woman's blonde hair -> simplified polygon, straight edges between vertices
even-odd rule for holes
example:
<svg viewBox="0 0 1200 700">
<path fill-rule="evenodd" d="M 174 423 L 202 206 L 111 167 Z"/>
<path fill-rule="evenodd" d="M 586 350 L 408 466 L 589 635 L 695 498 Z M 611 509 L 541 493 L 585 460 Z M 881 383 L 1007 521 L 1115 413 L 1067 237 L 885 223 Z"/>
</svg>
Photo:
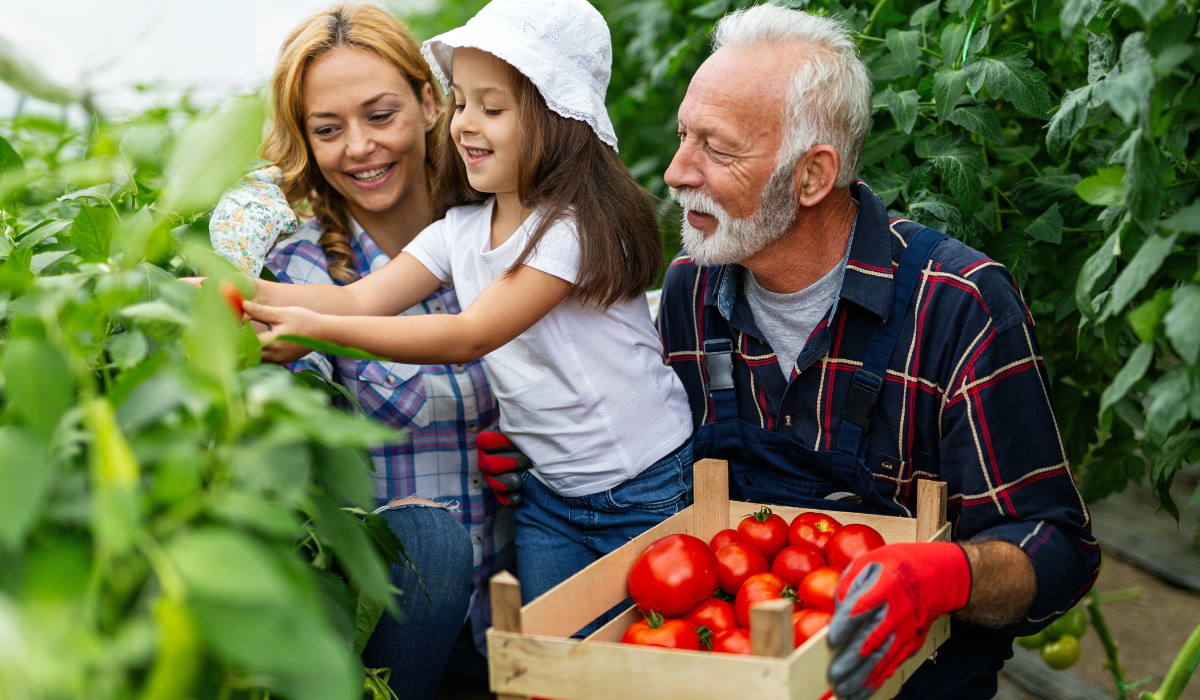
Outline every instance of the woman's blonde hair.
<svg viewBox="0 0 1200 700">
<path fill-rule="evenodd" d="M 271 83 L 272 104 L 270 125 L 260 155 L 280 166 L 284 179 L 283 191 L 288 200 L 310 210 L 324 229 L 319 241 L 328 259 L 330 276 L 338 282 L 349 283 L 357 279 L 350 239 L 349 213 L 344 199 L 322 176 L 314 160 L 304 129 L 302 82 L 308 66 L 315 60 L 341 47 L 352 47 L 372 52 L 394 64 L 407 79 L 419 104 L 426 82 L 432 87 L 435 105 L 441 108 L 441 93 L 428 65 L 421 55 L 420 46 L 403 24 L 380 8 L 365 4 L 347 3 L 316 13 L 300 23 L 285 40 Z M 426 136 L 425 174 L 428 187 L 434 173 L 434 158 L 438 143 L 437 134 L 431 129 Z"/>
</svg>

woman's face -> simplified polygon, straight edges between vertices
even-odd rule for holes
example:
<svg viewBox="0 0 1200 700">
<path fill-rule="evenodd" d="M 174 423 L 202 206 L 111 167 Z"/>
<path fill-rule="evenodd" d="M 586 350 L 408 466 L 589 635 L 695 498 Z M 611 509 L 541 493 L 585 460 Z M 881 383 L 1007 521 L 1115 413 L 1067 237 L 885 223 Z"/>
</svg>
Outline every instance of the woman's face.
<svg viewBox="0 0 1200 700">
<path fill-rule="evenodd" d="M 307 69 L 302 83 L 304 130 L 319 170 L 332 187 L 346 198 L 352 213 L 357 209 L 381 214 L 395 207 L 414 191 L 424 193 L 422 175 L 426 152 L 424 135 L 432 126 L 436 111 L 431 85 L 424 83 L 419 101 L 404 74 L 392 63 L 372 52 L 344 46 L 314 60 Z"/>
<path fill-rule="evenodd" d="M 490 193 L 509 193 L 517 190 L 518 136 L 514 101 L 503 75 L 506 66 L 496 57 L 476 49 L 460 48 L 455 50 L 453 60 L 453 95 L 455 109 L 451 124 L 451 132 L 458 151 L 465 164 L 469 182 L 475 190 Z"/>
</svg>

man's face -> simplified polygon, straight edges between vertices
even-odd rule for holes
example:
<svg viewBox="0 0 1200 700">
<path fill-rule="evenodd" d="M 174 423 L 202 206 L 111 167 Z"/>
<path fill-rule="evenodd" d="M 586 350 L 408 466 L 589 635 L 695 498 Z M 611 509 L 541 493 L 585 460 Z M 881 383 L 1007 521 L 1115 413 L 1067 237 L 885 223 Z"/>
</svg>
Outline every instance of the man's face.
<svg viewBox="0 0 1200 700">
<path fill-rule="evenodd" d="M 751 256 L 787 231 L 796 212 L 791 169 L 786 166 L 776 174 L 777 156 L 782 143 L 784 104 L 789 79 L 795 68 L 795 53 L 778 46 L 745 50 L 726 47 L 716 52 L 697 71 L 679 111 L 680 147 L 664 177 L 684 211 L 682 226 L 684 246 L 700 265 L 737 262 Z"/>
</svg>

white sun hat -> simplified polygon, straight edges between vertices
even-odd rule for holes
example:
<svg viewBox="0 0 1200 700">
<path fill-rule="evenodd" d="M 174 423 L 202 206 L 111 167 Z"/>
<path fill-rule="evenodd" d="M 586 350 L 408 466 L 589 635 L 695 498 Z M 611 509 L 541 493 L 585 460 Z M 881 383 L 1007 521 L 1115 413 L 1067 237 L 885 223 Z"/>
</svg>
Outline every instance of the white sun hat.
<svg viewBox="0 0 1200 700">
<path fill-rule="evenodd" d="M 561 116 L 587 122 L 605 144 L 617 150 L 617 138 L 605 106 L 605 95 L 611 73 L 612 53 L 610 32 L 602 15 L 585 0 L 493 0 L 464 25 L 424 42 L 422 52 L 446 93 L 451 94 L 453 52 L 458 48 L 475 48 L 491 54 L 513 66 L 536 86 L 550 109 Z"/>
</svg>

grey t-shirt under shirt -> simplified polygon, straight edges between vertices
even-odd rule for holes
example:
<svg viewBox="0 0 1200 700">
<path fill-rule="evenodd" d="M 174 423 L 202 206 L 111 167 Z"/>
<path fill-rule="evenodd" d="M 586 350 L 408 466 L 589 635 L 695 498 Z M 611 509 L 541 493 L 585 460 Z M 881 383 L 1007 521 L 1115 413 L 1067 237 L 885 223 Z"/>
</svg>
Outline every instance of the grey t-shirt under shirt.
<svg viewBox="0 0 1200 700">
<path fill-rule="evenodd" d="M 749 269 L 745 269 L 743 289 L 749 303 L 755 322 L 778 358 L 778 364 L 786 380 L 790 379 L 793 367 L 808 338 L 833 305 L 837 295 L 848 255 L 847 250 L 847 257 L 812 285 L 793 293 L 774 293 L 760 286 Z"/>
</svg>

